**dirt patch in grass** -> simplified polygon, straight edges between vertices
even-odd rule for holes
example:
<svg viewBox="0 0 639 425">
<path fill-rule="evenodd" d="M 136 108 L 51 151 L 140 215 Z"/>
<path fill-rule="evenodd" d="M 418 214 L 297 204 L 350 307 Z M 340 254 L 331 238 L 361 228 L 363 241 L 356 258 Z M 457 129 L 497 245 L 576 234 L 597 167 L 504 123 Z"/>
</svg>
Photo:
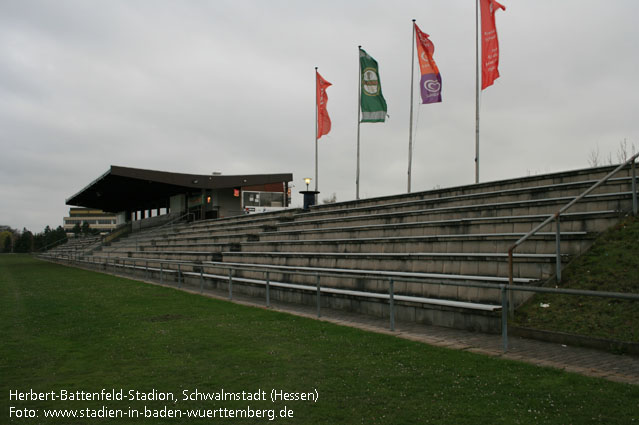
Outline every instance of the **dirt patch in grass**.
<svg viewBox="0 0 639 425">
<path fill-rule="evenodd" d="M 179 320 L 184 319 L 187 317 L 182 315 L 176 314 L 162 314 L 164 315 L 155 316 L 148 319 L 147 320 L 151 322 L 163 322 Z"/>
</svg>

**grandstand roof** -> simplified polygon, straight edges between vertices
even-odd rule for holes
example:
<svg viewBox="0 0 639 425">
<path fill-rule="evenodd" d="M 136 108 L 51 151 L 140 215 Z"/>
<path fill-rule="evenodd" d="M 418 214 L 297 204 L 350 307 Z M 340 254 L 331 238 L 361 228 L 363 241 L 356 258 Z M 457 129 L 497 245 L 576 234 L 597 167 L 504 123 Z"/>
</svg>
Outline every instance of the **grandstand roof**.
<svg viewBox="0 0 639 425">
<path fill-rule="evenodd" d="M 276 174 L 242 175 L 199 175 L 140 169 L 112 165 L 110 169 L 77 193 L 66 200 L 66 204 L 70 205 L 101 209 L 108 212 L 116 212 L 157 207 L 158 203 L 178 194 L 205 189 L 223 189 L 293 181 L 292 173 Z"/>
</svg>

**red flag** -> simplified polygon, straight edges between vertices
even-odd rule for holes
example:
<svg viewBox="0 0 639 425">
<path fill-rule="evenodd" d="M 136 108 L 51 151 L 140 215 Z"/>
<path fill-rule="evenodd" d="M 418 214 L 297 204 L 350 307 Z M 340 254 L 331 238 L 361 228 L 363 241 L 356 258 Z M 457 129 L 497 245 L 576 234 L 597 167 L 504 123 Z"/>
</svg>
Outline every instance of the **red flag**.
<svg viewBox="0 0 639 425">
<path fill-rule="evenodd" d="M 495 19 L 495 13 L 498 8 L 505 10 L 504 6 L 494 0 L 480 0 L 481 12 L 481 30 L 482 52 L 482 90 L 493 84 L 494 80 L 499 77 L 498 64 L 499 66 L 499 50 Z"/>
<path fill-rule="evenodd" d="M 317 112 L 317 139 L 321 138 L 321 136 L 329 133 L 331 129 L 331 121 L 326 108 L 328 97 L 327 99 L 326 89 L 333 84 L 327 81 L 316 71 L 316 90 Z"/>
</svg>

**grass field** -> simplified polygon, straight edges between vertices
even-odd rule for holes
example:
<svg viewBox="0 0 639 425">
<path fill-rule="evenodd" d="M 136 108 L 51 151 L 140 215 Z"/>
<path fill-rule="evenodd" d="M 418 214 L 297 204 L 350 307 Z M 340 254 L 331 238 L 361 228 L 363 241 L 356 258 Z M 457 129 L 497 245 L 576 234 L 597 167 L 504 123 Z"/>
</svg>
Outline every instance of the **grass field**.
<svg viewBox="0 0 639 425">
<path fill-rule="evenodd" d="M 625 385 L 470 353 L 437 348 L 387 335 L 381 335 L 261 309 L 247 307 L 166 288 L 34 260 L 29 256 L 0 255 L 0 424 L 233 424 L 256 423 L 320 424 L 533 424 L 639 423 L 639 386 Z M 131 392 L 173 394 L 177 402 L 152 400 L 10 400 L 20 393 L 48 395 L 99 393 L 104 389 L 115 396 Z M 182 400 L 183 393 L 193 396 L 195 390 L 206 393 L 234 392 L 241 397 L 259 399 L 263 390 L 267 400 L 213 401 Z M 183 414 L 182 418 L 90 418 L 119 410 L 127 414 Z M 201 414 L 245 414 L 250 410 L 254 416 L 259 411 L 267 417 L 189 419 L 185 413 L 199 409 Z M 318 394 L 318 400 L 270 400 L 272 390 L 296 394 Z M 45 418 L 55 409 L 88 417 L 84 418 Z M 38 414 L 36 419 L 18 418 L 17 414 Z M 279 417 L 281 412 L 293 417 Z M 275 419 L 268 417 L 272 409 Z"/>
</svg>

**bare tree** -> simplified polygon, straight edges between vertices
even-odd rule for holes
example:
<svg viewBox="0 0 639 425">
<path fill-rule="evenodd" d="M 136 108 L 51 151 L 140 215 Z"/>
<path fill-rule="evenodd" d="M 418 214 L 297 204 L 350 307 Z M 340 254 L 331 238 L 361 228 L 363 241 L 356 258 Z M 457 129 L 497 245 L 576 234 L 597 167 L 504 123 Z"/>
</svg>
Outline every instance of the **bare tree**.
<svg viewBox="0 0 639 425">
<path fill-rule="evenodd" d="M 606 164 L 611 165 L 623 163 L 627 161 L 630 157 L 636 153 L 637 149 L 634 143 L 629 146 L 627 139 L 625 138 L 619 142 L 616 153 L 616 163 L 613 159 L 612 153 L 608 153 L 606 158 L 602 158 L 602 157 L 598 146 L 590 151 L 588 157 L 588 162 L 591 167 L 595 167 Z"/>
<path fill-rule="evenodd" d="M 626 138 L 624 138 L 619 144 L 617 151 L 617 158 L 619 163 L 624 163 L 633 155 L 637 152 L 637 149 L 634 142 L 629 146 Z"/>
<path fill-rule="evenodd" d="M 612 155 L 609 151 L 607 158 L 607 165 L 614 165 L 614 163 L 612 157 Z"/>
<path fill-rule="evenodd" d="M 599 146 L 597 145 L 596 149 L 592 149 L 589 153 L 588 158 L 588 162 L 591 167 L 598 167 L 600 164 L 600 155 Z"/>
</svg>

